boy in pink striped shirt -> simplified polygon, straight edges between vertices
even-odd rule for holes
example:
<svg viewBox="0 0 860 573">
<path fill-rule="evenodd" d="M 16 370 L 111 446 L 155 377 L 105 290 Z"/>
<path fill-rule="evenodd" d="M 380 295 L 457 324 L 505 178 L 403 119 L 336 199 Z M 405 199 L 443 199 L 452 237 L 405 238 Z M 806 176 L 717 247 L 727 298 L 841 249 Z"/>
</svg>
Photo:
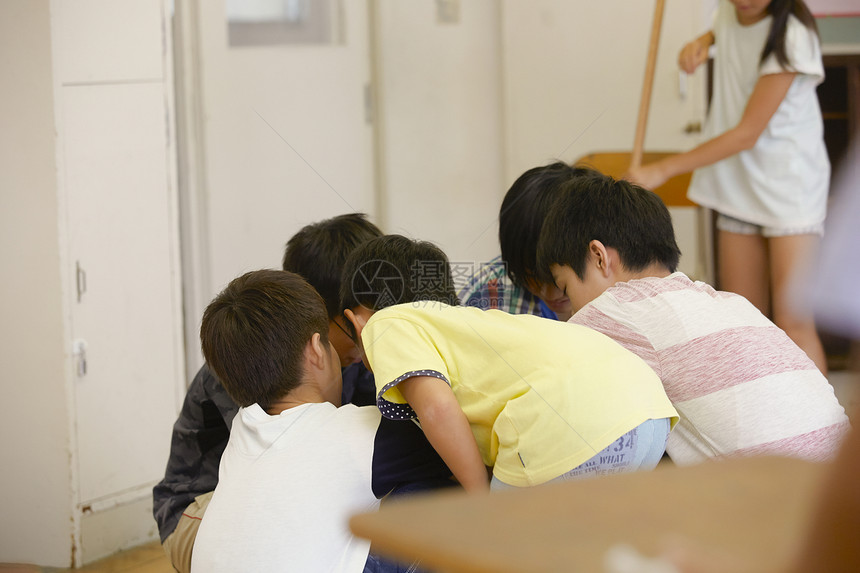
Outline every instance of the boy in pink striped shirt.
<svg viewBox="0 0 860 573">
<path fill-rule="evenodd" d="M 640 187 L 596 173 L 570 181 L 542 227 L 538 250 L 538 266 L 544 280 L 553 279 L 571 300 L 574 314 L 570 321 L 602 332 L 645 360 L 658 374 L 681 419 L 669 437 L 666 451 L 676 464 L 691 464 L 715 457 L 767 454 L 792 456 L 821 461 L 832 459 L 850 424 L 829 383 L 806 354 L 744 297 L 716 290 L 703 282 L 694 282 L 676 269 L 680 255 L 668 210 L 657 195 Z"/>
</svg>

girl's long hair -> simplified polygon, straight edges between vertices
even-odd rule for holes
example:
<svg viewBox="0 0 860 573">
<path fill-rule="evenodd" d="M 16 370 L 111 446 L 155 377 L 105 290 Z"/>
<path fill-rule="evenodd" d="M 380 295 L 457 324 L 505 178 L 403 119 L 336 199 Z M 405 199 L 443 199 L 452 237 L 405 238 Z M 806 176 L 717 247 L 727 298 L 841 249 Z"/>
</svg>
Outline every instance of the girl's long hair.
<svg viewBox="0 0 860 573">
<path fill-rule="evenodd" d="M 782 68 L 790 70 L 791 64 L 786 53 L 785 42 L 786 33 L 789 17 L 793 14 L 799 21 L 818 35 L 817 25 L 814 17 L 803 0 L 772 0 L 767 9 L 768 13 L 772 16 L 772 22 L 760 59 L 760 65 L 773 53 Z"/>
</svg>

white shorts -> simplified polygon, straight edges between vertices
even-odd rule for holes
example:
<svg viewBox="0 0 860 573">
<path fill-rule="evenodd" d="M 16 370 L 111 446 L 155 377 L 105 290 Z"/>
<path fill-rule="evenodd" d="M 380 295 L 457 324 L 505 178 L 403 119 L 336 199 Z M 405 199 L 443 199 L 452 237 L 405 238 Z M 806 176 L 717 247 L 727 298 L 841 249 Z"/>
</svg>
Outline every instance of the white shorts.
<svg viewBox="0 0 860 573">
<path fill-rule="evenodd" d="M 786 228 L 779 228 L 764 226 L 746 222 L 720 213 L 717 218 L 716 225 L 719 230 L 738 234 L 751 235 L 760 235 L 767 238 L 776 237 L 811 234 L 821 236 L 824 234 L 824 226 L 823 222 L 818 224 L 804 227 Z"/>
</svg>

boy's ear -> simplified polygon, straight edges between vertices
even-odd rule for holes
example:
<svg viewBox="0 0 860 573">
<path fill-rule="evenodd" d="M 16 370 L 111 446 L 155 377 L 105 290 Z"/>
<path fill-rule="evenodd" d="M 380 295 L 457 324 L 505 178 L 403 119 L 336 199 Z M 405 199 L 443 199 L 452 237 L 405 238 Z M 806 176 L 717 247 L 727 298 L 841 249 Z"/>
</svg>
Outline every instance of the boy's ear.
<svg viewBox="0 0 860 573">
<path fill-rule="evenodd" d="M 321 340 L 321 335 L 318 333 L 314 333 L 308 343 L 305 349 L 306 358 L 314 366 L 322 369 L 328 362 L 328 352 Z"/>
<path fill-rule="evenodd" d="M 363 328 L 366 324 L 366 320 L 364 317 L 360 316 L 355 313 L 350 309 L 343 310 L 345 318 L 350 321 L 354 329 L 357 340 L 361 340 L 361 336 Z"/>
<path fill-rule="evenodd" d="M 616 262 L 612 254 L 601 241 L 593 240 L 589 244 L 588 249 L 590 262 L 595 265 L 598 271 L 604 278 L 608 278 L 614 270 L 613 267 Z"/>
</svg>

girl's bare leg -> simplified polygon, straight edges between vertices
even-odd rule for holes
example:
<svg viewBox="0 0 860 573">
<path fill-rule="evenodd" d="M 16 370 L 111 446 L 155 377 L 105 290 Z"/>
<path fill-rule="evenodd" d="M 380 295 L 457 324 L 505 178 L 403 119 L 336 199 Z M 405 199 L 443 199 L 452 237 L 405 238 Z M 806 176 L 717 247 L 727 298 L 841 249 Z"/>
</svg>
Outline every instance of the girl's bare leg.
<svg viewBox="0 0 860 573">
<path fill-rule="evenodd" d="M 732 292 L 743 296 L 759 309 L 765 316 L 770 316 L 770 271 L 768 263 L 767 241 L 763 236 L 733 233 L 726 231 L 718 230 L 718 254 L 719 286 L 720 290 Z"/>
<path fill-rule="evenodd" d="M 812 234 L 775 237 L 769 238 L 770 266 L 772 289 L 772 298 L 773 320 L 795 343 L 807 353 L 822 373 L 827 374 L 826 356 L 816 329 L 811 308 L 803 301 L 792 300 L 790 294 L 792 281 L 805 279 L 809 260 L 818 245 L 819 236 Z"/>
</svg>

